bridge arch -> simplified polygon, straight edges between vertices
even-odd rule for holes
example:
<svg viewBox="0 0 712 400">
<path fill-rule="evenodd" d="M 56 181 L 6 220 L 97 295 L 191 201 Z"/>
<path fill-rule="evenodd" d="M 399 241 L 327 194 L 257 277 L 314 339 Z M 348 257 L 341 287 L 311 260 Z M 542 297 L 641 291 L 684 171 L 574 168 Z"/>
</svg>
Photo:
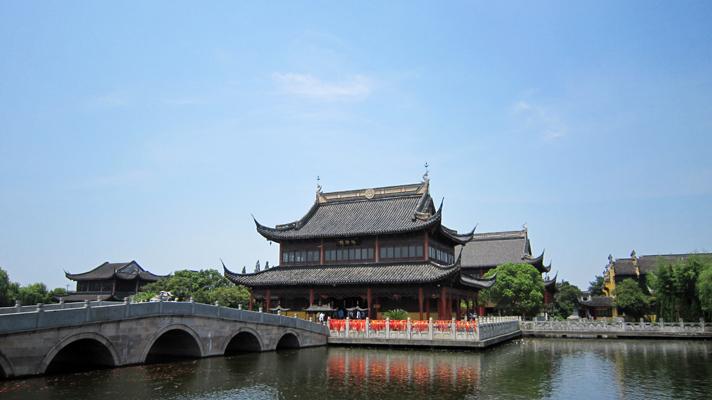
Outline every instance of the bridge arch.
<svg viewBox="0 0 712 400">
<path fill-rule="evenodd" d="M 258 332 L 251 328 L 243 327 L 238 330 L 226 343 L 223 353 L 225 355 L 229 355 L 241 352 L 259 352 L 263 351 L 264 347 L 262 339 Z"/>
<path fill-rule="evenodd" d="M 6 357 L 0 351 L 0 379 L 8 378 L 14 376 L 14 372 L 12 366 L 12 365 Z"/>
<path fill-rule="evenodd" d="M 110 340 L 100 334 L 92 332 L 86 332 L 66 337 L 52 347 L 43 360 L 39 367 L 38 374 L 47 373 L 70 372 L 119 366 L 119 358 L 114 346 Z"/>
<path fill-rule="evenodd" d="M 145 363 L 151 363 L 167 361 L 184 358 L 201 358 L 205 354 L 202 345 L 200 337 L 193 329 L 186 325 L 182 324 L 173 324 L 163 328 L 148 341 L 143 352 L 141 360 Z"/>
<path fill-rule="evenodd" d="M 299 334 L 291 330 L 287 330 L 279 339 L 276 346 L 276 350 L 285 349 L 296 349 L 301 348 L 301 341 L 299 337 Z"/>
</svg>

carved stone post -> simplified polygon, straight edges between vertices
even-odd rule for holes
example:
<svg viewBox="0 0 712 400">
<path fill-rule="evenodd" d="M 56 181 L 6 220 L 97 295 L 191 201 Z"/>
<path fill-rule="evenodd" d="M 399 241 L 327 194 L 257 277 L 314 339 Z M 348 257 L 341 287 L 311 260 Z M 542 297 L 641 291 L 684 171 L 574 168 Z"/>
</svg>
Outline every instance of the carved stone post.
<svg viewBox="0 0 712 400">
<path fill-rule="evenodd" d="M 412 337 L 412 323 L 410 318 L 407 319 L 406 334 L 408 339 L 411 339 Z"/>
<path fill-rule="evenodd" d="M 40 328 L 41 320 L 41 316 L 43 313 L 44 312 L 43 305 L 42 303 L 38 303 L 36 307 L 36 328 Z"/>
<path fill-rule="evenodd" d="M 86 310 L 85 318 L 85 322 L 89 322 L 91 318 L 90 311 L 91 313 L 90 306 L 90 302 L 87 300 L 85 300 L 84 303 L 84 307 Z"/>
<path fill-rule="evenodd" d="M 344 333 L 347 338 L 349 336 L 350 326 L 350 321 L 349 317 L 347 317 L 345 323 L 345 329 Z"/>
<path fill-rule="evenodd" d="M 433 322 L 432 318 L 429 318 L 428 321 L 428 338 L 429 340 L 433 340 Z"/>
<path fill-rule="evenodd" d="M 368 338 L 370 333 L 370 319 L 368 316 L 365 321 L 365 334 L 366 338 Z"/>
<path fill-rule="evenodd" d="M 453 340 L 456 339 L 457 339 L 456 334 L 456 320 L 457 319 L 453 318 L 451 320 L 451 335 Z"/>
<path fill-rule="evenodd" d="M 386 326 L 385 327 L 385 333 L 386 339 L 389 339 L 390 337 L 390 319 L 388 316 L 385 321 Z"/>
</svg>

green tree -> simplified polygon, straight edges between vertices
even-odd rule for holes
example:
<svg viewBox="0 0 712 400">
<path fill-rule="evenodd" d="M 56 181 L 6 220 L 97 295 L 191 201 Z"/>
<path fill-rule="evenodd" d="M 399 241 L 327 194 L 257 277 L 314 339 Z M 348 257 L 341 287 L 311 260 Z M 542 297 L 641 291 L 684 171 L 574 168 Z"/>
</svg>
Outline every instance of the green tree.
<svg viewBox="0 0 712 400">
<path fill-rule="evenodd" d="M 58 298 L 67 295 L 67 290 L 64 288 L 59 287 L 51 290 L 48 294 L 48 300 L 52 302 L 58 301 Z"/>
<path fill-rule="evenodd" d="M 7 273 L 4 269 L 0 268 L 0 306 L 9 306 L 14 305 L 14 301 L 15 299 L 12 284 Z"/>
<path fill-rule="evenodd" d="M 392 309 L 394 310 L 389 310 L 384 312 L 383 314 L 384 318 L 388 318 L 392 320 L 407 320 L 409 315 L 408 312 L 402 309 Z"/>
<path fill-rule="evenodd" d="M 531 317 L 537 314 L 543 305 L 544 282 L 539 271 L 529 264 L 515 264 L 508 263 L 499 266 L 487 272 L 486 277 L 490 277 L 496 274 L 496 282 L 492 287 L 481 292 L 481 299 L 486 302 L 493 303 L 498 311 L 503 314 L 518 315 L 525 317 Z"/>
<path fill-rule="evenodd" d="M 654 273 L 649 275 L 647 282 L 653 289 L 659 316 L 667 320 L 676 320 L 680 318 L 692 321 L 697 320 L 703 313 L 701 292 L 699 287 L 700 277 L 704 272 L 712 267 L 712 259 L 708 257 L 697 256 L 693 255 L 681 261 L 671 262 L 662 259 Z"/>
<path fill-rule="evenodd" d="M 597 275 L 596 275 L 594 280 L 589 282 L 589 285 L 588 290 L 592 296 L 602 296 L 603 294 L 603 290 L 605 281 L 603 276 Z"/>
<path fill-rule="evenodd" d="M 246 305 L 249 298 L 249 292 L 245 287 L 235 285 L 214 269 L 196 271 L 186 270 L 177 271 L 169 277 L 147 285 L 133 298 L 139 301 L 139 299 L 148 300 L 160 291 L 169 291 L 177 300 L 185 301 L 191 298 L 196 302 L 205 303 L 213 303 L 217 301 L 222 305 L 236 308 L 238 304 Z M 150 297 L 140 293 L 151 293 Z"/>
<path fill-rule="evenodd" d="M 581 296 L 581 290 L 576 286 L 564 281 L 563 281 L 557 285 L 557 291 L 554 297 L 553 312 L 553 316 L 564 319 L 573 314 Z"/>
<path fill-rule="evenodd" d="M 130 297 L 134 303 L 135 302 L 145 302 L 150 301 L 153 297 L 157 295 L 159 293 L 152 291 L 141 291 Z"/>
<path fill-rule="evenodd" d="M 244 286 L 232 285 L 233 286 L 219 287 L 209 292 L 208 295 L 211 303 L 218 302 L 219 305 L 228 307 L 237 308 L 240 304 L 244 308 L 248 305 L 250 293 L 248 289 Z"/>
<path fill-rule="evenodd" d="M 708 264 L 699 275 L 697 282 L 697 287 L 698 295 L 700 303 L 702 309 L 706 314 L 707 320 L 711 319 L 712 315 L 712 265 Z"/>
<path fill-rule="evenodd" d="M 650 297 L 646 295 L 640 285 L 636 280 L 630 278 L 629 277 L 616 285 L 615 293 L 615 305 L 628 316 L 638 319 L 643 316 L 649 311 Z"/>
<path fill-rule="evenodd" d="M 17 299 L 21 301 L 21 303 L 25 305 L 29 305 L 41 303 L 46 303 L 50 302 L 50 296 L 45 284 L 41 283 L 34 283 L 29 285 L 19 287 L 19 293 L 18 291 Z"/>
</svg>

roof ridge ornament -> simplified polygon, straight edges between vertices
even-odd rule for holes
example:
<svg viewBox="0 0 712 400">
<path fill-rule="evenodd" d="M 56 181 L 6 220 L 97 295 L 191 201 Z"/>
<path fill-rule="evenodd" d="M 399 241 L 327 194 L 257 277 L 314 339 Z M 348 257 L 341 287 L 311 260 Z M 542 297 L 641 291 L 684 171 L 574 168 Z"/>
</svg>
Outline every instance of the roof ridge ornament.
<svg viewBox="0 0 712 400">
<path fill-rule="evenodd" d="M 319 194 L 323 193 L 322 192 L 322 186 L 320 184 L 320 177 L 318 174 L 316 179 L 317 183 L 316 188 L 316 193 Z"/>
<path fill-rule="evenodd" d="M 424 165 L 425 169 L 425 173 L 423 176 L 423 182 L 429 182 L 429 163 L 426 161 Z"/>
</svg>

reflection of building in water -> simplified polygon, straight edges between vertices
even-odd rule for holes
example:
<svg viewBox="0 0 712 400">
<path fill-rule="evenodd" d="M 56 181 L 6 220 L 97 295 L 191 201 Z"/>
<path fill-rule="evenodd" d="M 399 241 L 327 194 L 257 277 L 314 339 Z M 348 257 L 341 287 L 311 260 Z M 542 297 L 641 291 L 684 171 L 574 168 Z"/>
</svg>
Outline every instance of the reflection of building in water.
<svg viewBox="0 0 712 400">
<path fill-rule="evenodd" d="M 476 353 L 452 353 L 396 351 L 382 352 L 362 351 L 346 349 L 337 349 L 329 352 L 327 364 L 327 377 L 330 385 L 339 386 L 346 386 L 361 385 L 377 387 L 383 384 L 410 386 L 419 386 L 430 389 L 442 387 L 463 392 L 470 392 L 479 385 L 481 366 L 481 355 Z"/>
</svg>

